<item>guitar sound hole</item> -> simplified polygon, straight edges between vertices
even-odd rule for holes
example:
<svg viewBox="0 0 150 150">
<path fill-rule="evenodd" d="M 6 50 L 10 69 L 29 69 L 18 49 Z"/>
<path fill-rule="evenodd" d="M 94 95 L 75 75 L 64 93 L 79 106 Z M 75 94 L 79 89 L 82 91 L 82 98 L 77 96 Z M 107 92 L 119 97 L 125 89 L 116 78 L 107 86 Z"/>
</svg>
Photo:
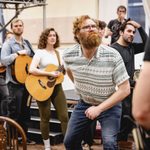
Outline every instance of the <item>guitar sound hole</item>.
<svg viewBox="0 0 150 150">
<path fill-rule="evenodd" d="M 42 82 L 40 79 L 38 81 L 41 87 L 45 89 L 46 89 L 46 87 Z"/>
<path fill-rule="evenodd" d="M 47 85 L 49 88 L 53 87 L 56 81 L 55 77 L 53 80 L 49 80 L 47 83 Z"/>
<path fill-rule="evenodd" d="M 48 75 L 48 79 L 51 80 L 55 80 L 55 77 L 49 76 Z"/>
</svg>

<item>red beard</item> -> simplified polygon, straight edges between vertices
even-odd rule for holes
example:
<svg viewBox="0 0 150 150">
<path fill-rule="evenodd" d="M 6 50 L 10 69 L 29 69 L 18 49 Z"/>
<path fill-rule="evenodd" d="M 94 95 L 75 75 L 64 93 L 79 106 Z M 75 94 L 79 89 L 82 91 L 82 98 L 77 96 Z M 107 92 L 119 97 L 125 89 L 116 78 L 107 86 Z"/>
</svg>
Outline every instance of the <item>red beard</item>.
<svg viewBox="0 0 150 150">
<path fill-rule="evenodd" d="M 91 49 L 96 47 L 100 45 L 101 43 L 101 39 L 99 35 L 99 33 L 93 32 L 89 32 L 88 34 L 86 33 L 87 34 L 81 33 L 80 36 L 80 42 L 83 46 L 84 47 L 88 49 Z"/>
</svg>

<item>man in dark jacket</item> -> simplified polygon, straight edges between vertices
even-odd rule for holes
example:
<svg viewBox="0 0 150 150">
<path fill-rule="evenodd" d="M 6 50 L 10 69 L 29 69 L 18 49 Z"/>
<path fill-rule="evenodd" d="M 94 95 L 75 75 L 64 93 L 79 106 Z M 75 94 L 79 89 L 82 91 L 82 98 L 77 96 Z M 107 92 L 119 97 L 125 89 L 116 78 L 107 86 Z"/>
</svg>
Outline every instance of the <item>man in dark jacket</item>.
<svg viewBox="0 0 150 150">
<path fill-rule="evenodd" d="M 130 85 L 132 90 L 135 85 L 136 80 L 135 82 L 133 79 L 135 67 L 134 66 L 134 55 L 140 53 L 144 51 L 145 44 L 147 39 L 147 35 L 143 29 L 140 24 L 134 21 L 130 21 L 123 23 L 120 28 L 119 35 L 120 33 L 120 36 L 116 43 L 112 44 L 111 47 L 115 48 L 121 55 L 124 61 L 128 74 L 130 77 L 129 82 L 130 80 Z M 131 132 L 132 128 L 132 124 L 131 124 L 129 119 L 128 119 L 124 116 L 128 116 L 132 117 L 131 114 L 131 107 L 132 91 L 131 94 L 122 101 L 122 112 L 121 127 L 120 132 L 118 136 L 118 140 L 121 141 L 127 141 L 129 133 Z M 142 40 L 142 43 L 133 43 L 134 38 L 136 30 L 137 28 L 139 32 Z"/>
</svg>

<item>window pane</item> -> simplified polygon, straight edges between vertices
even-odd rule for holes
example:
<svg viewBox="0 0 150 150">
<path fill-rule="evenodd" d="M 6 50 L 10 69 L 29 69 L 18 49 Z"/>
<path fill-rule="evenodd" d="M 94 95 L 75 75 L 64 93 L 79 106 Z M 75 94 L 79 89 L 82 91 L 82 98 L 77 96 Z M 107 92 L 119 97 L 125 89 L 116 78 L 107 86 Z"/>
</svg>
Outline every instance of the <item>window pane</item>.
<svg viewBox="0 0 150 150">
<path fill-rule="evenodd" d="M 137 3 L 138 1 L 138 3 L 143 1 L 141 0 L 128 0 L 129 5 L 131 3 Z"/>
</svg>

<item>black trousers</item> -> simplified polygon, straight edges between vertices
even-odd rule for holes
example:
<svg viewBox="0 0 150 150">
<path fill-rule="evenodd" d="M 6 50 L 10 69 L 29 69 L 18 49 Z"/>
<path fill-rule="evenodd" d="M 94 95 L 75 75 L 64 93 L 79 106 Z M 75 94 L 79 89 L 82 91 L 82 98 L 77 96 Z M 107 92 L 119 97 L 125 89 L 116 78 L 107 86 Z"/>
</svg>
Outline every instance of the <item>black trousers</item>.
<svg viewBox="0 0 150 150">
<path fill-rule="evenodd" d="M 9 93 L 9 97 L 11 97 L 11 102 L 9 106 L 9 116 L 13 119 L 17 121 L 22 127 L 24 130 L 27 136 L 28 125 L 30 120 L 30 106 L 27 106 L 27 102 L 29 94 L 24 85 L 20 84 L 14 84 L 10 82 L 8 84 Z"/>
<path fill-rule="evenodd" d="M 83 139 L 85 144 L 89 144 L 87 145 L 91 146 L 93 145 L 93 141 L 95 134 L 96 129 L 96 125 L 97 121 L 95 119 L 91 124 L 86 132 L 85 131 L 84 139 Z"/>
<path fill-rule="evenodd" d="M 3 75 L 1 75 L 0 78 L 0 115 L 5 116 L 9 115 L 8 114 L 8 105 L 7 104 L 9 100 L 9 93 L 8 88 L 5 82 L 5 79 Z"/>
<path fill-rule="evenodd" d="M 128 118 L 132 118 L 133 120 L 132 111 L 132 99 L 133 91 L 131 88 L 131 94 L 122 101 L 122 109 L 121 124 L 120 131 L 118 135 L 118 141 L 126 141 L 128 140 L 128 136 L 131 132 L 133 128 L 134 124 L 133 126 L 133 122 Z"/>
</svg>

